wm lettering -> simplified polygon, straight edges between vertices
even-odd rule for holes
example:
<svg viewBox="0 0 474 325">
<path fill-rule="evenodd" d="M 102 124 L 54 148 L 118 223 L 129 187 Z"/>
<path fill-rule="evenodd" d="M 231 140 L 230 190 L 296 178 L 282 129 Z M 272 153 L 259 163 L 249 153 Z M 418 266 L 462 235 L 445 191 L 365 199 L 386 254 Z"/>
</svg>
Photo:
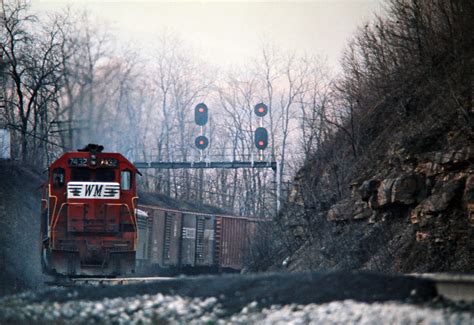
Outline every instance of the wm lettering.
<svg viewBox="0 0 474 325">
<path fill-rule="evenodd" d="M 68 185 L 68 198 L 72 198 L 97 199 L 120 199 L 120 183 L 105 183 L 83 182 L 85 183 L 77 182 L 70 182 Z"/>
<path fill-rule="evenodd" d="M 102 195 L 102 191 L 103 185 L 96 185 L 95 196 L 100 196 Z"/>
<path fill-rule="evenodd" d="M 99 197 L 102 195 L 102 190 L 104 186 L 105 185 L 85 185 L 85 196 L 90 197 L 90 196 Z M 95 186 L 95 191 L 94 189 Z"/>
<path fill-rule="evenodd" d="M 94 185 L 85 185 L 85 196 L 91 196 L 93 191 Z"/>
</svg>

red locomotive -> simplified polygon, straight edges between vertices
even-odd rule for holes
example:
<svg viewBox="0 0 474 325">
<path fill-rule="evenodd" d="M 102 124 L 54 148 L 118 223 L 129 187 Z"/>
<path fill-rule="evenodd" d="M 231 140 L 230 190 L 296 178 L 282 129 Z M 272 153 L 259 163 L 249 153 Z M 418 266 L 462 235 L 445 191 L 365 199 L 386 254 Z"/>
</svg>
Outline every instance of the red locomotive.
<svg viewBox="0 0 474 325">
<path fill-rule="evenodd" d="M 136 189 L 136 176 L 139 172 L 134 165 L 119 153 L 105 153 L 102 146 L 91 144 L 76 152 L 65 153 L 50 166 L 48 182 L 44 186 L 41 222 L 42 254 L 43 271 L 47 274 L 73 276 L 113 276 L 133 273 L 135 268 L 135 257 L 137 242 L 137 221 L 135 212 L 137 196 Z"/>
</svg>

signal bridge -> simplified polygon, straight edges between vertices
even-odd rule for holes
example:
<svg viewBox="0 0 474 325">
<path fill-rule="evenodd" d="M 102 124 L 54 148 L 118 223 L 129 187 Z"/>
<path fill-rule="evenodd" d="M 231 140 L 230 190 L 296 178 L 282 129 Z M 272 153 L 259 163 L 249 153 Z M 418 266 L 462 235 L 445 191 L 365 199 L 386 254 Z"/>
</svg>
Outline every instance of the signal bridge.
<svg viewBox="0 0 474 325">
<path fill-rule="evenodd" d="M 259 118 L 259 127 L 255 129 L 254 136 L 254 143 L 258 153 L 259 160 L 254 162 L 253 155 L 251 161 L 215 161 L 203 160 L 203 154 L 209 145 L 209 140 L 204 134 L 204 128 L 208 121 L 209 109 L 205 103 L 200 103 L 195 106 L 194 113 L 195 122 L 200 128 L 200 135 L 195 138 L 195 146 L 200 152 L 200 157 L 199 161 L 194 161 L 188 162 L 184 161 L 178 162 L 177 161 L 157 162 L 142 162 L 138 161 L 133 163 L 137 168 L 144 169 L 154 168 L 155 169 L 199 169 L 222 168 L 227 169 L 250 168 L 270 168 L 275 172 L 277 201 L 276 207 L 277 213 L 280 208 L 281 176 L 281 164 L 275 160 L 264 161 L 264 151 L 268 146 L 268 133 L 267 129 L 263 127 L 263 117 L 269 112 L 269 108 L 263 103 L 255 104 L 254 111 L 255 115 Z"/>
<path fill-rule="evenodd" d="M 270 168 L 274 171 L 277 171 L 278 167 L 278 163 L 275 161 L 199 161 L 195 162 L 134 162 L 134 165 L 138 168 L 142 168 L 171 169 L 194 169 L 217 168 L 233 169 L 242 168 Z"/>
<path fill-rule="evenodd" d="M 276 193 L 277 197 L 276 204 L 276 211 L 280 211 L 280 202 L 281 184 L 280 169 L 281 167 L 280 162 L 274 161 L 197 161 L 195 162 L 134 162 L 135 167 L 142 169 L 149 169 L 153 168 L 158 169 L 199 169 L 222 168 L 230 169 L 247 168 L 270 168 L 275 172 L 276 182 Z"/>
</svg>

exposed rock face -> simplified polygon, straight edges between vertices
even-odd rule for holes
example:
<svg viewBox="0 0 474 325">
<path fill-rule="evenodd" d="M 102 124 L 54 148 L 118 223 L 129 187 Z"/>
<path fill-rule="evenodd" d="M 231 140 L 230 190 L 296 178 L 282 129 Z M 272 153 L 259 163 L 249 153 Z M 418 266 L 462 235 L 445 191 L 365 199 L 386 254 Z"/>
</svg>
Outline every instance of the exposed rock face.
<svg viewBox="0 0 474 325">
<path fill-rule="evenodd" d="M 370 202 L 369 198 L 373 197 L 373 195 L 377 193 L 378 188 L 380 185 L 380 181 L 372 179 L 373 180 L 368 180 L 364 181 L 360 187 L 358 188 L 360 197 L 363 201 Z"/>
<path fill-rule="evenodd" d="M 321 120 L 314 133 L 319 142 L 299 173 L 296 181 L 298 189 L 279 218 L 278 225 L 282 231 L 280 238 L 286 238 L 286 226 L 293 218 L 292 210 L 293 202 L 301 202 L 305 216 L 301 218 L 308 234 L 304 244 L 295 250 L 281 248 L 291 259 L 286 263 L 289 269 L 313 268 L 328 269 L 367 269 L 394 272 L 474 271 L 473 247 L 474 213 L 473 189 L 474 159 L 474 61 L 472 41 L 473 19 L 466 14 L 474 11 L 474 1 L 463 1 L 463 9 L 450 20 L 448 12 L 455 13 L 438 0 L 438 6 L 421 6 L 419 1 L 398 1 L 388 8 L 388 22 L 386 26 L 394 29 L 387 33 L 382 32 L 381 21 L 375 22 L 373 34 L 369 24 L 356 36 L 350 50 L 345 53 L 342 78 L 335 83 L 335 103 L 324 109 L 327 121 Z M 411 37 L 396 37 L 397 41 L 388 41 L 388 34 L 398 35 L 403 21 L 410 22 L 405 31 L 418 30 Z M 414 57 L 396 54 L 387 61 L 392 49 L 396 53 L 413 53 Z M 425 25 L 423 15 L 432 16 L 431 23 Z M 441 31 L 448 26 L 450 31 L 443 38 Z M 419 26 L 424 26 L 425 33 L 418 33 Z M 458 47 L 452 40 L 460 36 Z M 417 16 L 413 18 L 413 12 L 425 12 Z M 452 33 L 454 25 L 459 32 Z M 405 51 L 413 45 L 412 52 Z"/>
<path fill-rule="evenodd" d="M 355 202 L 351 199 L 346 199 L 332 206 L 330 210 L 328 211 L 327 218 L 330 221 L 337 221 L 348 220 L 352 218 L 353 210 L 353 205 Z"/>
<path fill-rule="evenodd" d="M 373 215 L 375 213 L 369 208 L 367 203 L 362 201 L 356 201 L 355 203 L 355 207 L 353 211 L 353 219 L 362 219 L 367 218 Z"/>
<path fill-rule="evenodd" d="M 336 204 L 331 207 L 327 214 L 327 221 L 338 221 L 354 219 L 363 219 L 371 217 L 373 213 L 369 206 L 366 202 L 353 198 L 349 198 L 351 199 L 346 199 Z"/>
<path fill-rule="evenodd" d="M 288 219 L 281 220 L 289 226 L 293 222 L 300 226 L 290 226 L 299 239 L 312 238 L 292 254 L 288 267 L 295 270 L 310 269 L 372 269 L 393 272 L 468 271 L 474 271 L 473 255 L 469 247 L 474 241 L 472 237 L 474 226 L 474 150 L 471 144 L 461 147 L 464 138 L 458 134 L 458 141 L 442 151 L 424 152 L 414 154 L 391 151 L 383 161 L 377 162 L 377 170 L 367 173 L 368 177 L 351 182 L 347 197 L 330 205 L 324 211 L 324 204 L 314 208 L 319 216 L 313 216 L 314 220 L 321 220 L 314 223 L 305 215 L 301 189 L 305 188 L 305 179 L 298 180 L 299 188 L 292 193 L 293 206 L 299 206 L 298 214 L 287 211 Z"/>
<path fill-rule="evenodd" d="M 463 195 L 463 201 L 466 206 L 473 203 L 474 201 L 474 175 L 472 172 L 471 174 L 467 175 L 466 179 L 465 188 Z"/>
<path fill-rule="evenodd" d="M 422 218 L 426 215 L 434 215 L 441 212 L 445 211 L 454 198 L 458 195 L 464 184 L 465 178 L 464 174 L 457 175 L 460 179 L 457 179 L 441 183 L 437 188 L 435 188 L 431 196 L 422 201 L 419 205 L 414 208 L 411 214 L 411 219 L 412 223 L 419 223 Z"/>
</svg>

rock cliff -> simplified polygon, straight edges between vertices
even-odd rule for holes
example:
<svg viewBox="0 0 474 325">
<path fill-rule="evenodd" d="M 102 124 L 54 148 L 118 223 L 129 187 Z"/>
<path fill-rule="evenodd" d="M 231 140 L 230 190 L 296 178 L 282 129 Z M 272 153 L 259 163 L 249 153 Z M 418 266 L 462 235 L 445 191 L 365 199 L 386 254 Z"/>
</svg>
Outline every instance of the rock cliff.
<svg viewBox="0 0 474 325">
<path fill-rule="evenodd" d="M 474 271 L 474 36 L 474 3 L 436 0 L 431 3 L 395 0 L 390 2 L 387 17 L 366 25 L 352 40 L 342 60 L 344 74 L 333 84 L 333 94 L 317 112 L 320 117 L 314 135 L 320 141 L 297 175 L 286 206 L 277 218 L 273 238 L 278 248 L 272 265 L 283 265 L 290 270 L 317 269 L 368 269 L 389 272 Z"/>
<path fill-rule="evenodd" d="M 285 262 L 290 270 L 315 269 L 366 269 L 395 272 L 474 271 L 473 250 L 474 208 L 474 138 L 471 132 L 449 131 L 438 136 L 442 143 L 445 136 L 446 146 L 434 151 L 421 151 L 409 146 L 393 150 L 398 144 L 393 143 L 384 159 L 374 162 L 369 170 L 354 169 L 347 193 L 344 198 L 332 204 L 326 202 L 315 207 L 308 206 L 308 195 L 312 187 L 307 176 L 309 167 L 301 171 L 288 204 L 278 221 L 290 236 L 293 247 L 286 252 L 291 257 Z M 325 191 L 324 186 L 316 186 L 312 190 Z M 318 175 L 324 174 L 325 166 L 321 166 Z"/>
</svg>

